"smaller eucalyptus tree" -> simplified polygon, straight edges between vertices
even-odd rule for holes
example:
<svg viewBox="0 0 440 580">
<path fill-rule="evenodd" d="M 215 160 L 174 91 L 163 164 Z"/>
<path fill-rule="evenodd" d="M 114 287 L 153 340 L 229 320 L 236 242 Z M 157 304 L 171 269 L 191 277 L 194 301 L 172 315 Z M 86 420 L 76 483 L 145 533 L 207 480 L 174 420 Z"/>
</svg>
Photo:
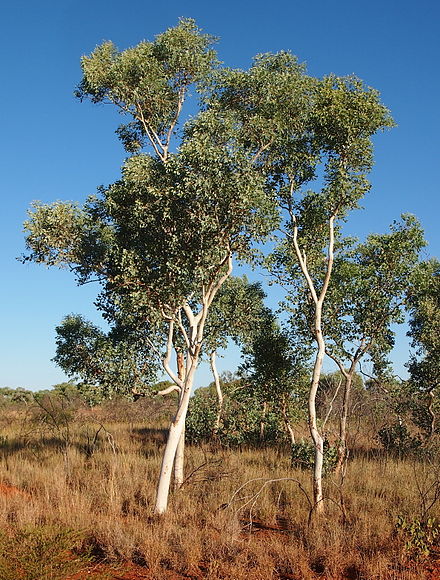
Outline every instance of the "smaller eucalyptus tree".
<svg viewBox="0 0 440 580">
<path fill-rule="evenodd" d="M 307 385 L 310 369 L 307 364 L 310 354 L 310 347 L 309 343 L 294 341 L 279 324 L 274 314 L 270 309 L 266 308 L 261 314 L 259 323 L 244 350 L 245 361 L 239 370 L 243 373 L 247 386 L 244 396 L 257 400 L 262 409 L 260 425 L 260 439 L 264 441 L 265 416 L 269 409 L 280 416 L 292 444 L 296 443 L 292 422 L 306 417 L 305 408 Z"/>
<path fill-rule="evenodd" d="M 323 318 L 323 331 L 326 342 L 326 353 L 336 364 L 343 377 L 343 401 L 339 422 L 338 460 L 335 473 L 340 473 L 347 455 L 347 426 L 351 389 L 354 376 L 362 359 L 367 356 L 378 370 L 387 366 L 387 357 L 394 345 L 394 336 L 393 325 L 403 322 L 406 296 L 412 274 L 418 263 L 420 250 L 425 246 L 423 232 L 417 219 L 410 215 L 404 215 L 401 222 L 395 222 L 391 225 L 389 234 L 371 234 L 364 243 L 354 245 L 348 244 L 346 251 L 341 251 L 335 260 L 332 284 L 328 290 Z"/>
<path fill-rule="evenodd" d="M 408 334 L 412 341 L 412 345 L 415 349 L 407 366 L 410 374 L 409 385 L 412 391 L 426 397 L 428 401 L 425 407 L 427 414 L 425 429 L 430 439 L 436 433 L 438 406 L 436 396 L 440 382 L 440 263 L 436 258 L 421 263 L 414 273 L 408 293 L 407 305 L 410 317 L 409 323 L 410 327 Z"/>
<path fill-rule="evenodd" d="M 304 67 L 290 53 L 283 52 L 275 55 L 260 55 L 248 71 L 222 71 L 221 90 L 212 90 L 212 97 L 222 109 L 233 113 L 237 128 L 235 140 L 250 152 L 256 165 L 265 176 L 267 192 L 276 200 L 283 219 L 282 239 L 271 261 L 271 269 L 288 288 L 291 301 L 308 303 L 313 314 L 313 322 L 308 334 L 317 345 L 308 400 L 309 429 L 315 449 L 314 502 L 318 513 L 324 510 L 322 486 L 323 438 L 318 426 L 316 412 L 316 397 L 325 351 L 322 323 L 324 303 L 330 283 L 340 227 L 351 211 L 356 209 L 369 188 L 367 175 L 372 165 L 372 136 L 380 130 L 393 125 L 389 112 L 381 103 L 377 91 L 367 87 L 358 78 L 329 76 L 319 79 L 306 76 Z"/>
<path fill-rule="evenodd" d="M 227 348 L 228 340 L 232 340 L 239 346 L 244 347 L 256 332 L 261 320 L 262 313 L 265 311 L 264 300 L 266 296 L 259 283 L 250 283 L 245 275 L 241 277 L 230 277 L 223 285 L 219 291 L 212 305 L 209 318 L 207 322 L 204 343 L 204 349 L 209 359 L 217 394 L 218 405 L 217 414 L 214 425 L 214 433 L 220 429 L 224 399 L 219 375 L 216 364 L 217 355 L 219 348 Z"/>
</svg>

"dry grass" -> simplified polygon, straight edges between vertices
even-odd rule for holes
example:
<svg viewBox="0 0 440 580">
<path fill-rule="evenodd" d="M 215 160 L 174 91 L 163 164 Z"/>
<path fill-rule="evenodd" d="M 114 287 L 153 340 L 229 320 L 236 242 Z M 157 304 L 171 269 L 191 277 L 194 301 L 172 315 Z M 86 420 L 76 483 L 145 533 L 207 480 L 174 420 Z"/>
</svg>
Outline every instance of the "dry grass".
<svg viewBox="0 0 440 580">
<path fill-rule="evenodd" d="M 409 521 L 420 517 L 423 496 L 430 500 L 430 483 L 436 481 L 437 473 L 434 467 L 409 460 L 399 461 L 383 456 L 376 457 L 360 456 L 350 461 L 342 488 L 330 477 L 326 480 L 327 516 L 325 520 L 309 519 L 310 473 L 291 468 L 288 453 L 283 449 L 229 450 L 190 446 L 187 451 L 187 480 L 182 490 L 172 494 L 169 513 L 158 519 L 152 514 L 156 479 L 159 470 L 164 434 L 160 426 L 146 428 L 145 422 L 115 422 L 114 417 L 81 412 L 68 426 L 68 437 L 50 427 L 39 427 L 20 412 L 3 421 L 0 469 L 0 483 L 12 492 L 0 494 L 0 527 L 9 538 L 20 531 L 32 529 L 50 529 L 67 530 L 81 538 L 81 550 L 97 559 L 112 561 L 129 560 L 146 567 L 154 580 L 169 578 L 168 570 L 195 578 L 245 580 L 277 578 L 311 580 L 319 577 L 328 579 L 413 580 L 423 578 L 422 563 L 408 560 L 402 536 L 396 530 L 397 517 L 402 514 Z M 431 515 L 439 516 L 439 505 L 431 508 Z"/>
</svg>

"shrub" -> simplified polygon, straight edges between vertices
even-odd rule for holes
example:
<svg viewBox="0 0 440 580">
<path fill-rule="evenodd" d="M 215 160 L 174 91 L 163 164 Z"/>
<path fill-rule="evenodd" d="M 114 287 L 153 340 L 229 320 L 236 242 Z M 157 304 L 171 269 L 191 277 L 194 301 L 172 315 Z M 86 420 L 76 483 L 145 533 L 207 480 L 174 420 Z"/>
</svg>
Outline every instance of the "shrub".
<svg viewBox="0 0 440 580">
<path fill-rule="evenodd" d="M 86 555 L 75 555 L 75 548 L 79 548 L 83 541 L 82 535 L 65 528 L 54 526 L 35 526 L 17 530 L 13 534 L 8 534 L 4 532 L 0 535 L 0 579 L 5 580 L 31 580 L 42 579 L 60 580 L 84 567 L 84 564 L 91 559 Z"/>
<path fill-rule="evenodd" d="M 411 520 L 406 519 L 404 516 L 400 515 L 397 520 L 396 527 L 405 537 L 405 548 L 410 557 L 416 559 L 428 557 L 433 549 L 437 538 L 440 534 L 440 525 L 436 518 L 427 518 L 425 522 L 417 519 Z"/>
<path fill-rule="evenodd" d="M 242 402 L 231 397 L 225 396 L 221 424 L 216 434 L 214 429 L 217 412 L 217 398 L 212 393 L 201 390 L 199 394 L 198 390 L 191 400 L 186 423 L 186 437 L 188 442 L 196 444 L 207 442 L 216 438 L 221 444 L 231 447 L 236 447 L 242 445 L 272 444 L 285 439 L 285 434 L 278 414 L 269 410 L 264 415 L 261 403 L 252 399 Z M 261 434 L 261 426 L 264 422 L 264 430 Z"/>
<path fill-rule="evenodd" d="M 389 426 L 384 427 L 378 431 L 378 439 L 387 452 L 397 455 L 398 457 L 402 457 L 414 454 L 418 454 L 421 450 L 422 441 L 417 437 L 410 434 L 406 426 L 403 422 L 399 421 Z"/>
<path fill-rule="evenodd" d="M 292 466 L 298 468 L 306 470 L 314 468 L 314 460 L 315 450 L 314 445 L 310 442 L 302 441 L 291 445 L 291 456 Z M 334 470 L 337 463 L 337 447 L 333 446 L 330 446 L 327 440 L 324 440 L 324 447 L 323 470 L 324 475 Z"/>
</svg>

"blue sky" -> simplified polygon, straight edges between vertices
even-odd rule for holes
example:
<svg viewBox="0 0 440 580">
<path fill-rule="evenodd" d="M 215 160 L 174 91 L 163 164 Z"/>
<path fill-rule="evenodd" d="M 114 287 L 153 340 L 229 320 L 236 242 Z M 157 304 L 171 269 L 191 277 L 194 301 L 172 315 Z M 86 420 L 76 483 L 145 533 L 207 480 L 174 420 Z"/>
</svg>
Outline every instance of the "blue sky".
<svg viewBox="0 0 440 580">
<path fill-rule="evenodd" d="M 2 89 L 1 95 L 0 188 L 2 199 L 1 225 L 0 344 L 0 386 L 45 388 L 66 378 L 50 361 L 54 354 L 55 327 L 66 314 L 76 311 L 99 322 L 92 305 L 97 290 L 90 285 L 78 289 L 69 273 L 30 264 L 22 265 L 16 259 L 24 250 L 22 224 L 31 201 L 83 200 L 99 186 L 117 180 L 125 154 L 114 133 L 120 119 L 109 107 L 77 102 L 72 93 L 81 77 L 79 59 L 104 40 L 112 40 L 121 50 L 149 38 L 175 24 L 180 16 L 193 17 L 205 31 L 219 37 L 218 54 L 227 66 L 248 67 L 254 54 L 289 49 L 307 64 L 309 73 L 318 76 L 332 72 L 339 75 L 354 73 L 382 93 L 382 100 L 390 109 L 399 127 L 376 136 L 376 164 L 371 177 L 373 187 L 364 204 L 365 210 L 350 219 L 349 232 L 361 236 L 385 230 L 390 222 L 404 212 L 416 213 L 424 226 L 429 243 L 427 255 L 440 256 L 440 240 L 438 188 L 440 117 L 439 113 L 440 5 L 433 0 L 420 2 L 371 0 L 367 2 L 310 0 L 243 3 L 229 0 L 216 4 L 203 1 L 154 3 L 136 0 L 125 4 L 111 0 L 18 1 L 3 4 L 0 21 Z M 399 373 L 409 353 L 402 329 L 395 359 Z M 221 367 L 233 368 L 236 356 L 225 356 Z M 206 370 L 202 370 L 200 383 L 210 380 Z"/>
</svg>

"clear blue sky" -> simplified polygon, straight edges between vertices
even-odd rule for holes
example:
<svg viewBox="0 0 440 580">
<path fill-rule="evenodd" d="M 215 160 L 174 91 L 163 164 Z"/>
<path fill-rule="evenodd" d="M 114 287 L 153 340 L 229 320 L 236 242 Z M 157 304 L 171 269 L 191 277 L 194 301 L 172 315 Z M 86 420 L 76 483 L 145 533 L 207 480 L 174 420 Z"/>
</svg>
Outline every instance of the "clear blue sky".
<svg viewBox="0 0 440 580">
<path fill-rule="evenodd" d="M 17 263 L 16 257 L 24 251 L 22 225 L 31 200 L 83 200 L 101 184 L 108 184 L 117 178 L 125 153 L 113 132 L 120 119 L 107 107 L 78 102 L 72 94 L 80 78 L 79 58 L 104 40 L 113 40 L 121 50 L 149 38 L 175 24 L 180 16 L 193 17 L 205 31 L 219 37 L 218 50 L 221 59 L 229 66 L 247 67 L 256 53 L 289 49 L 308 65 L 308 73 L 319 76 L 332 72 L 339 75 L 354 73 L 381 92 L 384 103 L 390 108 L 399 127 L 376 137 L 376 164 L 372 177 L 373 188 L 365 203 L 365 211 L 352 217 L 349 231 L 362 237 L 372 231 L 384 231 L 392 220 L 407 211 L 419 216 L 429 241 L 428 255 L 440 255 L 438 182 L 440 119 L 439 111 L 440 5 L 435 0 L 407 1 L 282 1 L 246 3 L 228 0 L 218 3 L 195 0 L 188 2 L 150 2 L 134 0 L 125 4 L 111 0 L 41 0 L 37 2 L 19 0 L 2 5 L 0 30 L 2 87 L 1 99 L 0 189 L 2 197 L 1 227 L 0 342 L 0 386 L 43 388 L 64 380 L 64 376 L 53 364 L 55 327 L 67 313 L 77 312 L 100 321 L 91 304 L 97 290 L 90 286 L 76 288 L 70 273 Z M 403 339 L 396 352 L 396 365 L 400 370 L 409 350 Z M 233 366 L 234 361 L 225 359 L 222 368 Z M 201 382 L 209 379 L 203 370 Z"/>
</svg>

